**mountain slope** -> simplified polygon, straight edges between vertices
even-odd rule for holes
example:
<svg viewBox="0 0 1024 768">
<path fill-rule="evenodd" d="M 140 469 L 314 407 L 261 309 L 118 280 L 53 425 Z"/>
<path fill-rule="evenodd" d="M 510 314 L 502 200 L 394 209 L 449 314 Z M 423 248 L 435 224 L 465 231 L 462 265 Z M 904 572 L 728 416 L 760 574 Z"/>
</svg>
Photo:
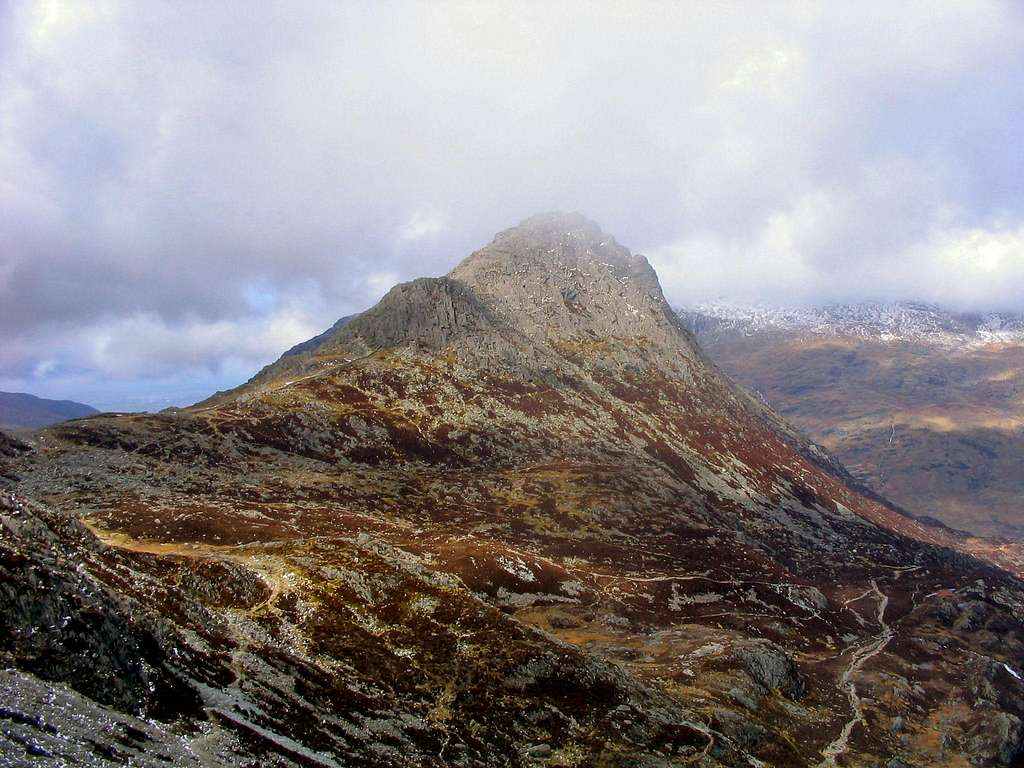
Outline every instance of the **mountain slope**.
<svg viewBox="0 0 1024 768">
<path fill-rule="evenodd" d="M 94 418 L 53 427 L 34 439 L 35 452 L 8 460 L 21 507 L 52 529 L 63 514 L 82 518 L 97 538 L 75 544 L 91 577 L 156 612 L 172 649 L 203 664 L 163 661 L 169 678 L 189 684 L 215 726 L 290 761 L 354 765 L 873 765 L 887 762 L 1013 765 L 1021 752 L 1024 687 L 1014 676 L 1024 663 L 1021 583 L 1010 572 L 971 556 L 972 541 L 912 519 L 849 486 L 828 458 L 714 369 L 666 304 L 652 269 L 582 216 L 547 214 L 500 234 L 446 276 L 407 283 L 306 351 L 284 357 L 245 385 L 181 413 Z M 1018 551 L 979 552 L 1019 574 Z M 25 651 L 14 649 L 7 664 L 25 669 Z"/>
<path fill-rule="evenodd" d="M 861 480 L 908 509 L 980 535 L 1024 538 L 1024 392 L 1020 384 L 1024 370 L 1024 319 L 1010 315 L 960 315 L 925 305 L 880 305 L 868 304 L 805 310 L 711 306 L 682 313 L 713 359 L 735 378 L 764 395 L 773 407 L 837 455 Z"/>
<path fill-rule="evenodd" d="M 72 401 L 43 399 L 26 393 L 14 393 L 0 392 L 0 428 L 16 428 L 32 429 L 46 426 L 70 419 L 96 414 L 99 412 L 90 406 Z"/>
</svg>

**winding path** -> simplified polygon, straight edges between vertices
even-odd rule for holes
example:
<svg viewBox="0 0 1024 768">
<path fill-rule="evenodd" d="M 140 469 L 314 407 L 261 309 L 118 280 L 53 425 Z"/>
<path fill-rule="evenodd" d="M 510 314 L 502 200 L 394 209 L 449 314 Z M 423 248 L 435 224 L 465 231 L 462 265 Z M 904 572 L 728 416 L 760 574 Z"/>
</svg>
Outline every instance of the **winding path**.
<svg viewBox="0 0 1024 768">
<path fill-rule="evenodd" d="M 844 726 L 838 737 L 834 740 L 822 751 L 823 760 L 817 768 L 838 768 L 837 758 L 847 750 L 850 736 L 857 723 L 864 723 L 863 707 L 854 682 L 854 675 L 861 670 L 865 663 L 883 650 L 893 637 L 893 631 L 885 620 L 885 614 L 889 599 L 879 588 L 875 580 L 871 580 L 871 591 L 878 599 L 877 610 L 877 619 L 881 632 L 852 652 L 851 662 L 841 676 L 841 685 L 846 688 L 852 713 L 852 717 Z"/>
</svg>

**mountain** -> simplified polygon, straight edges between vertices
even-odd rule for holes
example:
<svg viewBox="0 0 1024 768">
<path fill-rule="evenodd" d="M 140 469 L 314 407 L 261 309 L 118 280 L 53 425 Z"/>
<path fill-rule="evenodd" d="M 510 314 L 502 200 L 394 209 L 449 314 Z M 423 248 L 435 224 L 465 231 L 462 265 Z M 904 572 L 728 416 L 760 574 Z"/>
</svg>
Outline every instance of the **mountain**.
<svg viewBox="0 0 1024 768">
<path fill-rule="evenodd" d="M 1024 344 L 1024 315 L 1012 313 L 959 313 L 921 302 L 865 302 L 852 304 L 833 304 L 820 307 L 781 307 L 765 305 L 751 306 L 713 303 L 680 310 L 680 314 L 703 338 L 716 339 L 721 336 L 741 335 L 745 336 L 791 334 L 807 339 L 831 338 L 877 340 L 895 343 L 919 343 L 935 347 L 984 346 L 1001 343 Z"/>
<path fill-rule="evenodd" d="M 46 426 L 70 419 L 83 417 L 99 413 L 95 408 L 73 401 L 44 399 L 25 393 L 14 393 L 0 392 L 0 428 L 17 429 L 33 429 Z"/>
<path fill-rule="evenodd" d="M 94 417 L 48 428 L 3 462 L 9 490 L 0 497 L 0 659 L 7 720 L 0 756 L 89 754 L 96 765 L 130 759 L 186 765 L 507 766 L 1020 765 L 1024 744 L 1024 594 L 1022 549 L 991 544 L 909 516 L 854 484 L 840 464 L 714 368 L 666 302 L 652 267 L 580 215 L 544 214 L 503 232 L 444 276 L 408 282 L 301 353 L 284 356 L 244 385 L 181 412 Z"/>
<path fill-rule="evenodd" d="M 680 313 L 707 353 L 730 375 L 763 395 L 772 407 L 837 456 L 861 481 L 905 508 L 975 534 L 1024 541 L 1024 321 L 1024 316 L 1008 314 L 960 314 L 925 304 L 866 304 L 801 309 L 708 305 Z"/>
</svg>

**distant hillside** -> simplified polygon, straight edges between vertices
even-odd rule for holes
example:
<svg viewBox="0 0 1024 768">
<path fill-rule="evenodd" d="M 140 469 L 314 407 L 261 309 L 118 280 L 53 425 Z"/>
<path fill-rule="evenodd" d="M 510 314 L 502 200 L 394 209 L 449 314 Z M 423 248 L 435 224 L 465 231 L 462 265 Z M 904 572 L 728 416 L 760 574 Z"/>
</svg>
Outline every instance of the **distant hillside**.
<svg viewBox="0 0 1024 768">
<path fill-rule="evenodd" d="M 814 308 L 742 307 L 714 304 L 679 312 L 708 355 L 732 377 L 758 392 L 776 410 L 837 456 L 853 473 L 883 495 L 915 513 L 933 516 L 952 526 L 979 534 L 1024 539 L 1024 358 L 1024 316 L 1007 314 L 962 314 L 919 303 L 863 303 Z"/>
<path fill-rule="evenodd" d="M 27 393 L 14 393 L 0 392 L 0 427 L 35 429 L 63 421 L 99 413 L 96 409 L 84 404 L 72 401 L 43 399 Z"/>
</svg>

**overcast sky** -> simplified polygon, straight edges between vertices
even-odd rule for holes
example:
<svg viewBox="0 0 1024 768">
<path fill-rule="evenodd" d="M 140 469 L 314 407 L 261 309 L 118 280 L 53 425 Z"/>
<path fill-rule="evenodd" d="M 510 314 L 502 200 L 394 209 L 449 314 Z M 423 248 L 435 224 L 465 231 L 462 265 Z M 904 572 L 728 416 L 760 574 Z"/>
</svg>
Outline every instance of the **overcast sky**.
<svg viewBox="0 0 1024 768">
<path fill-rule="evenodd" d="M 540 210 L 580 210 L 656 265 L 670 300 L 805 303 L 868 299 L 924 299 L 969 309 L 1024 309 L 1024 3 L 974 1 L 509 3 L 177 2 L 101 0 L 95 3 L 0 0 L 0 388 L 82 400 L 104 408 L 153 408 L 189 402 L 241 381 L 292 344 L 373 303 L 396 281 L 443 273 L 495 233 Z"/>
</svg>

